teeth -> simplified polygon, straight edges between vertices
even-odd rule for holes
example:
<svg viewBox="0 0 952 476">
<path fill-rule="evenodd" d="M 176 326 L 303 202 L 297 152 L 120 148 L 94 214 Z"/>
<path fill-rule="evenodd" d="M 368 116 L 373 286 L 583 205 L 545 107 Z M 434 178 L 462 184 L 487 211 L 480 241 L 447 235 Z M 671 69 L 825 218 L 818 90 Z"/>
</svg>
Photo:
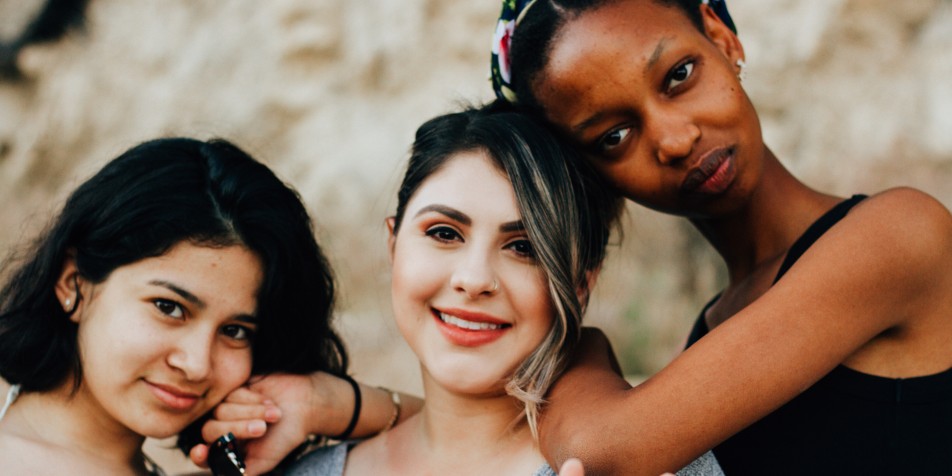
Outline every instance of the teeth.
<svg viewBox="0 0 952 476">
<path fill-rule="evenodd" d="M 482 322 L 482 323 L 463 320 L 457 317 L 440 312 L 439 315 L 441 320 L 446 323 L 454 326 L 469 330 L 494 330 L 501 329 L 503 325 Z"/>
</svg>

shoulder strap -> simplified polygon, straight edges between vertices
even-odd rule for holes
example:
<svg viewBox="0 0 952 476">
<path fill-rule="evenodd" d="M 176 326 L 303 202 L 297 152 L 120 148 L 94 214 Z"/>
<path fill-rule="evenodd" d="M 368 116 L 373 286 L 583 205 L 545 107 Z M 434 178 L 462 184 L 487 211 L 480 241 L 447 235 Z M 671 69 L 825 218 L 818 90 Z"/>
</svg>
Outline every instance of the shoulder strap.
<svg viewBox="0 0 952 476">
<path fill-rule="evenodd" d="M 835 206 L 814 222 L 794 243 L 789 250 L 774 280 L 774 284 L 785 274 L 810 246 L 827 231 L 844 217 L 854 206 L 867 197 L 866 195 L 857 194 Z"/>
<path fill-rule="evenodd" d="M 16 384 L 11 386 L 8 391 L 5 403 L 0 411 L 0 421 L 4 417 L 6 413 L 12 404 L 16 399 L 19 393 L 20 389 L 20 385 Z"/>
</svg>

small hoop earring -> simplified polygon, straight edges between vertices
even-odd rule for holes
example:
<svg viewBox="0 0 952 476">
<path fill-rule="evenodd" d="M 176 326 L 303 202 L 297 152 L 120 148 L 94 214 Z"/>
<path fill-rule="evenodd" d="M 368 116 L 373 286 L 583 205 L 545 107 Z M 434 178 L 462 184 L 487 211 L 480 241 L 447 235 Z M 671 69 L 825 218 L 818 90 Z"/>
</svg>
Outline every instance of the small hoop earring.
<svg viewBox="0 0 952 476">
<path fill-rule="evenodd" d="M 746 62 L 742 59 L 738 59 L 736 62 L 736 66 L 738 67 L 738 71 L 737 76 L 740 82 L 744 81 L 746 77 Z"/>
</svg>

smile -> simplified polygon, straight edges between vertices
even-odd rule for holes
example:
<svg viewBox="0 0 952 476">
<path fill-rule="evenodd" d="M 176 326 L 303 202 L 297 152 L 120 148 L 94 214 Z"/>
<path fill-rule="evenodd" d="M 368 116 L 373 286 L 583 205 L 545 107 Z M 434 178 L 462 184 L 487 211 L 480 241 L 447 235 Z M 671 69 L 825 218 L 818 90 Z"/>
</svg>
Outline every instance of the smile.
<svg viewBox="0 0 952 476">
<path fill-rule="evenodd" d="M 181 390 L 171 386 L 155 383 L 145 380 L 146 385 L 155 397 L 166 406 L 177 411 L 186 411 L 191 409 L 199 402 L 201 395 L 191 392 Z"/>
<path fill-rule="evenodd" d="M 464 347 L 476 347 L 490 343 L 500 338 L 510 329 L 512 325 L 494 317 L 479 313 L 453 309 L 447 310 L 433 310 L 434 319 L 441 334 L 452 344 Z"/>
<path fill-rule="evenodd" d="M 478 322 L 468 321 L 452 315 L 441 312 L 439 311 L 438 316 L 444 323 L 464 329 L 477 331 L 482 330 L 494 330 L 503 328 L 503 324 L 496 324 L 485 322 Z"/>
</svg>

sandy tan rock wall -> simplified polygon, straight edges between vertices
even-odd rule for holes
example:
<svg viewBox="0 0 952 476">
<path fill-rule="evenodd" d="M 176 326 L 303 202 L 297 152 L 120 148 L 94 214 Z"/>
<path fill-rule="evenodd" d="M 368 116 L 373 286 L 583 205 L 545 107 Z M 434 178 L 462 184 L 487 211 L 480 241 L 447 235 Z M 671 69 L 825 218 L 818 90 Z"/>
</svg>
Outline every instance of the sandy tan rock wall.
<svg viewBox="0 0 952 476">
<path fill-rule="evenodd" d="M 488 46 L 497 10 L 496 0 L 280 0 L 268 1 L 154 0 L 150 1 L 92 0 L 85 28 L 57 42 L 31 47 L 19 56 L 25 80 L 0 83 L 0 250 L 5 251 L 40 227 L 70 189 L 122 150 L 144 139 L 167 135 L 230 138 L 266 162 L 299 189 L 318 224 L 317 234 L 331 256 L 343 291 L 339 320 L 360 377 L 401 389 L 418 387 L 415 364 L 391 322 L 383 218 L 392 211 L 394 193 L 415 127 L 427 117 L 452 109 L 459 101 L 489 99 L 487 76 Z M 745 84 L 761 114 L 767 141 L 794 172 L 821 189 L 842 195 L 913 184 L 952 206 L 952 8 L 950 0 L 731 0 L 730 5 L 748 54 L 748 77 Z M 608 328 L 630 372 L 653 372 L 675 352 L 698 308 L 720 286 L 722 270 L 696 233 L 680 221 L 631 207 L 625 241 L 612 249 L 589 319 Z M 36 1 L 0 0 L 0 36 L 16 29 L 17 15 Z"/>
</svg>

